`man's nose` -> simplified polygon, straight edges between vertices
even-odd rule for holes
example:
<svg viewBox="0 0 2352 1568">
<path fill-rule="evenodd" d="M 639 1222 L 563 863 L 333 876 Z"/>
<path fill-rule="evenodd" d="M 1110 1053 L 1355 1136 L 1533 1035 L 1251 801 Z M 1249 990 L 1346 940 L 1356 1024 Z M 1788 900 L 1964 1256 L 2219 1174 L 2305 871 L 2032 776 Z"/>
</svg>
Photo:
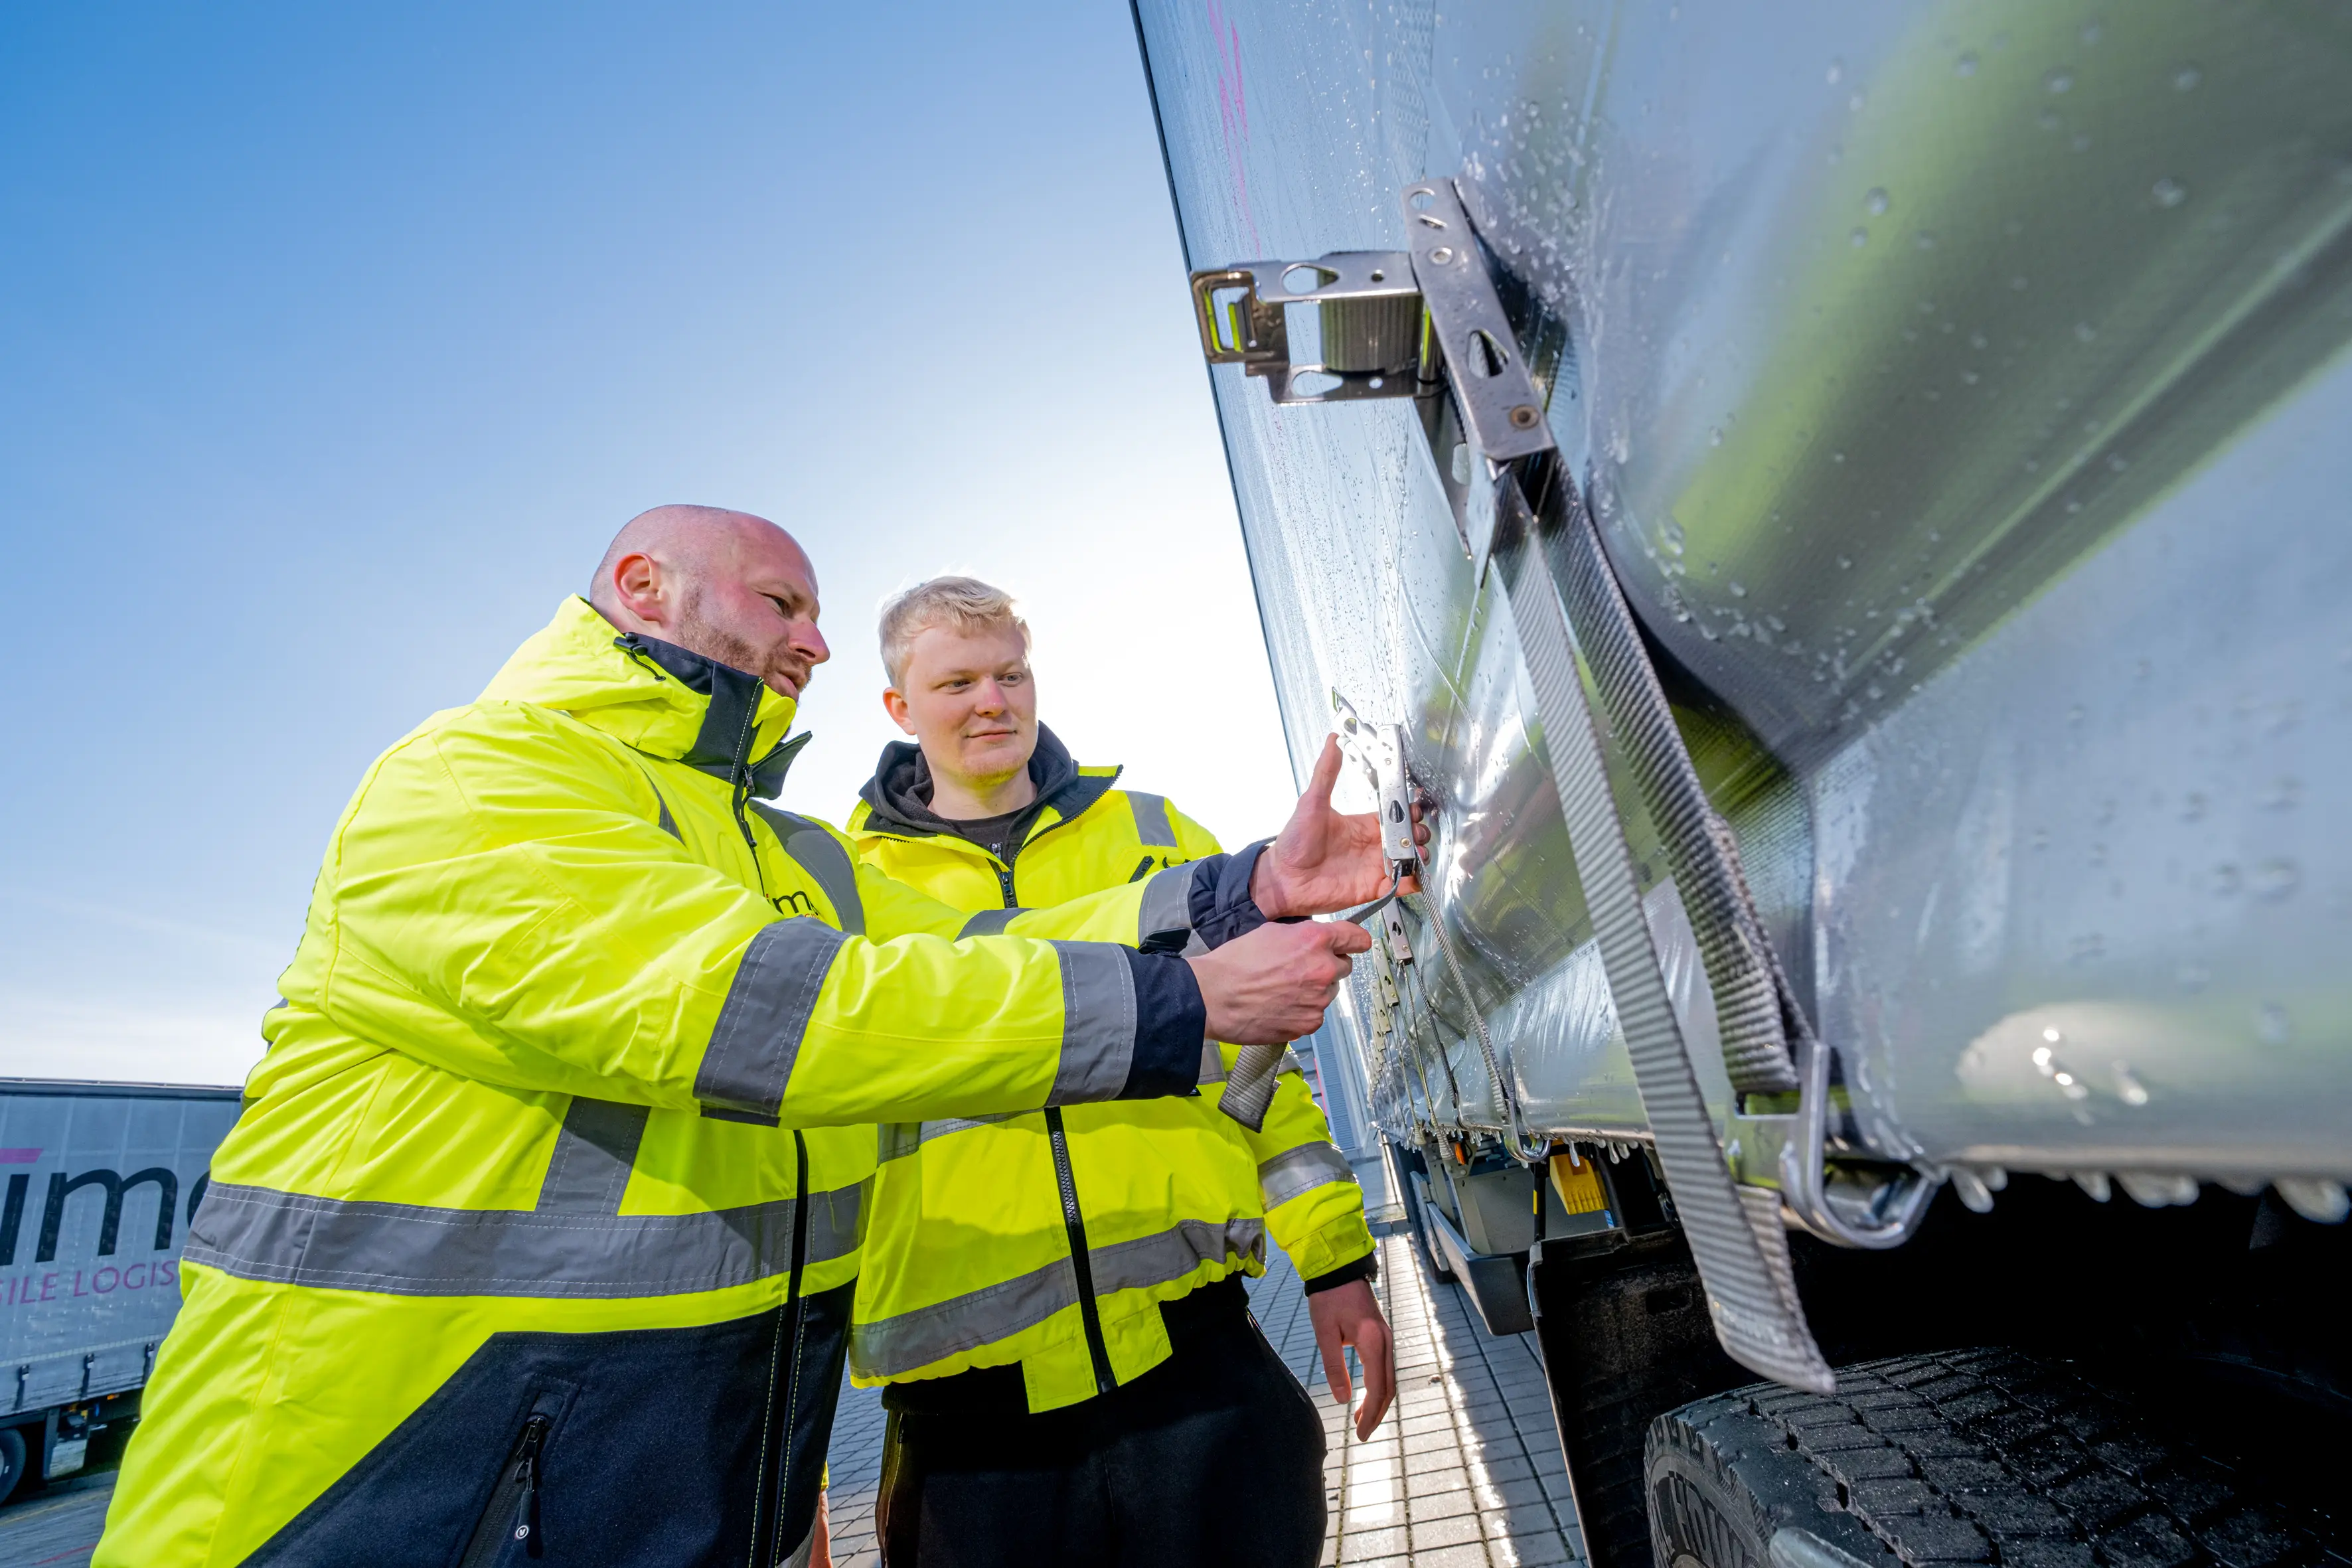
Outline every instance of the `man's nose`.
<svg viewBox="0 0 2352 1568">
<path fill-rule="evenodd" d="M 1002 711 L 1006 705 L 1003 688 L 993 678 L 986 678 L 981 681 L 975 691 L 975 708 L 979 712 L 991 714 Z"/>
<path fill-rule="evenodd" d="M 829 647 L 814 621 L 796 623 L 792 641 L 795 649 L 812 665 L 826 662 L 830 658 Z"/>
</svg>

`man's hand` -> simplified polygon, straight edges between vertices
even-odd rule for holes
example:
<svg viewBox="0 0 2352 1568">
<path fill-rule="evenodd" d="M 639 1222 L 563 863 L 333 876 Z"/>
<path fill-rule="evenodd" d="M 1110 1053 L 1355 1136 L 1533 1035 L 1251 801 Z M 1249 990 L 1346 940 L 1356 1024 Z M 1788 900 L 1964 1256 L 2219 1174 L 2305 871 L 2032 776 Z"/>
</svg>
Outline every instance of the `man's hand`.
<svg viewBox="0 0 2352 1568">
<path fill-rule="evenodd" d="M 1353 1388 L 1343 1349 L 1353 1345 L 1364 1372 L 1365 1399 L 1355 1414 L 1355 1428 L 1360 1441 L 1367 1440 L 1383 1417 L 1394 1396 L 1394 1368 L 1390 1331 L 1368 1281 L 1359 1279 L 1307 1296 L 1307 1302 L 1333 1401 L 1345 1407 Z"/>
<path fill-rule="evenodd" d="M 1376 814 L 1345 815 L 1334 811 L 1330 800 L 1343 762 L 1337 737 L 1329 735 L 1307 787 L 1282 831 L 1259 858 L 1252 874 L 1250 894 L 1258 908 L 1269 920 L 1335 912 L 1364 904 L 1391 890 L 1387 868 L 1381 853 L 1381 831 Z M 1417 802 L 1413 808 L 1415 843 L 1426 844 L 1429 836 Z M 1418 879 L 1408 875 L 1394 890 L 1418 892 Z"/>
<path fill-rule="evenodd" d="M 1188 958 L 1207 1008 L 1206 1036 L 1234 1045 L 1286 1045 L 1314 1032 L 1351 967 L 1349 955 L 1369 950 L 1371 939 L 1362 928 L 1347 922 L 1265 924 L 1204 954 Z"/>
</svg>

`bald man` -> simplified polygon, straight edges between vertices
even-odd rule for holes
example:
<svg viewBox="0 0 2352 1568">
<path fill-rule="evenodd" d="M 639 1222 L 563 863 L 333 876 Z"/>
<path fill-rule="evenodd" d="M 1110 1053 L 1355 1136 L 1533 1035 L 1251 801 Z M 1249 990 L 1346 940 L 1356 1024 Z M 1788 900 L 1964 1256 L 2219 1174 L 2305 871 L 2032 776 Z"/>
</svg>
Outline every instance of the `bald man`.
<svg viewBox="0 0 2352 1568">
<path fill-rule="evenodd" d="M 1278 840 L 1013 921 L 1005 934 L 959 941 L 965 917 L 856 864 L 838 832 L 767 803 L 801 741 L 784 739 L 801 690 L 825 657 L 814 568 L 792 538 L 763 520 L 719 509 L 658 508 L 622 530 L 591 586 L 520 647 L 475 703 L 433 716 L 375 762 L 334 830 L 260 1062 L 188 1237 L 183 1314 L 161 1351 L 95 1562 L 119 1568 L 239 1563 L 758 1565 L 807 1561 L 879 1121 L 997 1116 L 1043 1106 L 1189 1093 L 1203 1070 L 1203 1037 L 1274 1044 L 1310 1032 L 1365 936 L 1350 924 L 1265 923 L 1362 902 L 1381 886 L 1377 825 L 1308 797 Z"/>
</svg>

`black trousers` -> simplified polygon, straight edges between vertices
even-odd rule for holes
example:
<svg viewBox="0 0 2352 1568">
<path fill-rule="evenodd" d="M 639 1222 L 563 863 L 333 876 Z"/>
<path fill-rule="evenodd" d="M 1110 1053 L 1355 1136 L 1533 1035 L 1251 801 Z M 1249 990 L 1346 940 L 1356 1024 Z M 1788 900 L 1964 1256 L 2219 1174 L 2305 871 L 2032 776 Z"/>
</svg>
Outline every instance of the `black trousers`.
<svg viewBox="0 0 2352 1568">
<path fill-rule="evenodd" d="M 1174 1353 L 1163 1363 L 1111 1393 L 1058 1411 L 1027 1414 L 1018 1367 L 985 1369 L 935 1382 L 893 1385 L 877 1522 L 885 1568 L 1315 1568 L 1327 1527 L 1323 1426 L 1306 1392 L 1263 1338 L 1236 1278 L 1163 1306 Z"/>
</svg>

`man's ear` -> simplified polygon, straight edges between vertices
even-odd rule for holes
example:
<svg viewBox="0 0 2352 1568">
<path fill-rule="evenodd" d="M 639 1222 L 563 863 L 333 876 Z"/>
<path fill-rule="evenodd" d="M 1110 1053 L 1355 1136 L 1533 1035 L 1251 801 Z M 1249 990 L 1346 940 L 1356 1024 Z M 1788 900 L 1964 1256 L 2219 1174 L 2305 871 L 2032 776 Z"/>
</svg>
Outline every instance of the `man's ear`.
<svg viewBox="0 0 2352 1568">
<path fill-rule="evenodd" d="M 882 702 L 887 713 L 903 732 L 912 735 L 917 732 L 911 721 L 909 705 L 902 693 L 894 688 L 886 688 L 882 694 Z"/>
<path fill-rule="evenodd" d="M 669 618 L 663 591 L 664 573 L 660 563 L 650 555 L 640 552 L 625 555 L 613 565 L 612 584 L 619 605 L 642 622 L 667 628 Z"/>
</svg>

